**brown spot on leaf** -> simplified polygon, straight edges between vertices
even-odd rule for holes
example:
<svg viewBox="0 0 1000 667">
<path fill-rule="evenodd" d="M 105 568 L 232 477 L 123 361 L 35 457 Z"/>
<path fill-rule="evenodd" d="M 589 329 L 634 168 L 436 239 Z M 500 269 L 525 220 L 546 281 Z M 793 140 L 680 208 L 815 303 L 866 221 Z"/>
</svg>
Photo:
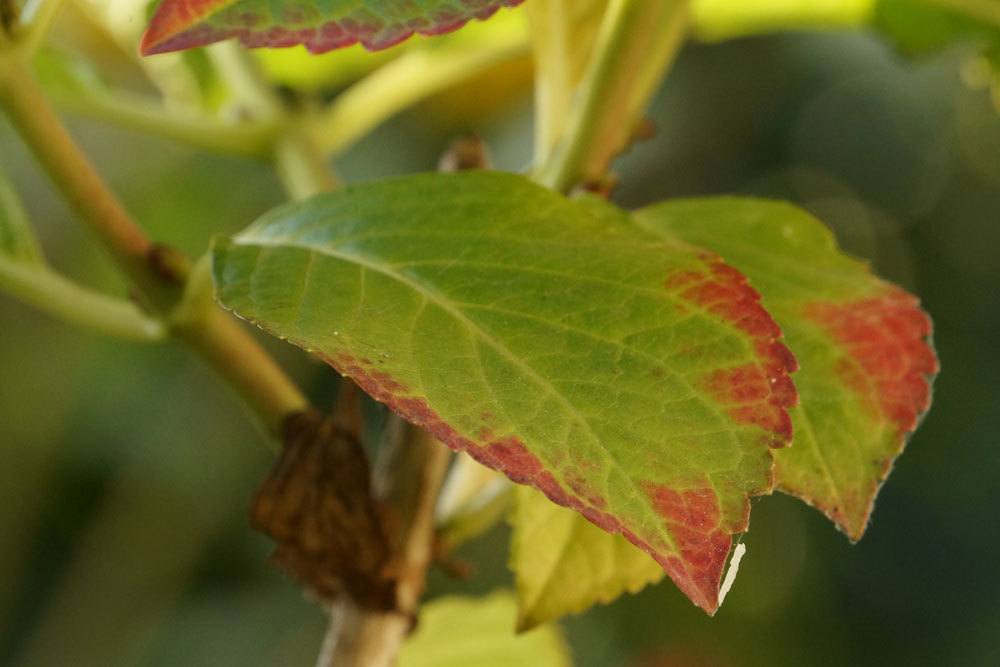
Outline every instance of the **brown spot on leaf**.
<svg viewBox="0 0 1000 667">
<path fill-rule="evenodd" d="M 599 494 L 594 489 L 590 483 L 583 476 L 576 472 L 568 471 L 565 475 L 566 482 L 572 491 L 580 498 L 599 510 L 603 510 L 607 508 L 607 501 Z"/>
</svg>

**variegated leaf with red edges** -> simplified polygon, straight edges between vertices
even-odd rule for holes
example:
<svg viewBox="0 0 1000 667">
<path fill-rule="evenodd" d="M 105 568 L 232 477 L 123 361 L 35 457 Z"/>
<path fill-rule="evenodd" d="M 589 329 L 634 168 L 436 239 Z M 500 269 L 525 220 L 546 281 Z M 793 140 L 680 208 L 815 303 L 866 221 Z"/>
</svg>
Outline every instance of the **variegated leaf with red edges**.
<svg viewBox="0 0 1000 667">
<path fill-rule="evenodd" d="M 733 535 L 747 530 L 751 497 L 773 490 L 773 448 L 785 446 L 792 436 L 789 412 L 797 397 L 789 376 L 796 362 L 782 342 L 780 330 L 745 279 L 713 253 L 639 229 L 623 211 L 594 201 L 573 201 L 509 173 L 464 173 L 417 176 L 348 188 L 276 210 L 236 237 L 218 242 L 213 255 L 219 300 L 239 315 L 320 356 L 389 407 L 451 446 L 541 492 L 611 533 L 619 533 L 651 555 L 694 603 L 713 614 Z"/>
<path fill-rule="evenodd" d="M 524 0 L 161 0 L 142 40 L 141 51 L 146 55 L 189 49 L 236 37 L 247 47 L 282 47 L 302 44 L 313 53 L 319 53 L 359 43 L 372 50 L 383 49 L 398 43 L 415 33 L 434 35 L 456 30 L 472 19 L 487 19 L 500 8 L 516 6 Z"/>
<path fill-rule="evenodd" d="M 842 254 L 823 225 L 805 212 L 785 203 L 748 199 L 718 198 L 667 202 L 636 213 L 633 218 L 648 231 L 672 240 L 679 237 L 712 249 L 748 275 L 779 322 L 803 368 L 795 375 L 802 403 L 791 410 L 794 426 L 794 446 L 776 452 L 779 487 L 820 508 L 854 540 L 865 530 L 879 485 L 930 403 L 931 380 L 938 364 L 929 340 L 932 325 L 914 297 L 872 275 L 865 265 Z M 527 493 L 520 493 L 511 520 L 513 530 L 511 560 L 521 602 L 521 622 L 526 628 L 586 609 L 657 580 L 654 571 L 617 536 L 601 533 L 562 508 L 546 508 Z"/>
<path fill-rule="evenodd" d="M 866 529 L 878 491 L 909 437 L 930 405 L 932 380 L 939 367 L 930 339 L 933 325 L 915 297 L 873 275 L 866 265 L 839 252 L 831 232 L 805 211 L 784 203 L 752 199 L 718 198 L 669 202 L 638 212 L 635 218 L 649 230 L 710 248 L 749 277 L 782 327 L 803 369 L 795 376 L 802 404 L 792 411 L 795 433 L 794 446 L 778 454 L 778 487 L 818 507 L 853 540 L 860 539 Z"/>
</svg>

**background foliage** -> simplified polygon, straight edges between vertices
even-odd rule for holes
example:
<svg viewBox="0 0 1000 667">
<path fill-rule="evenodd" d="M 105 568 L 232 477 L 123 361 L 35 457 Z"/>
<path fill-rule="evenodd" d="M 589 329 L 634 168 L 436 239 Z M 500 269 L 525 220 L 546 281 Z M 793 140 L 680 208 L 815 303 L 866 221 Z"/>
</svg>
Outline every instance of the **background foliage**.
<svg viewBox="0 0 1000 667">
<path fill-rule="evenodd" d="M 1000 417 L 996 336 L 1000 323 L 1000 225 L 1000 122 L 969 53 L 961 48 L 910 62 L 869 36 L 831 34 L 764 37 L 686 49 L 653 113 L 660 133 L 624 160 L 618 200 L 630 208 L 678 195 L 734 193 L 782 197 L 804 205 L 832 226 L 844 248 L 873 261 L 877 272 L 922 296 L 936 323 L 936 340 L 945 370 L 936 386 L 936 405 L 880 496 L 874 527 L 853 547 L 819 515 L 781 495 L 757 503 L 741 577 L 717 619 L 705 618 L 667 584 L 564 623 L 578 665 L 658 664 L 687 665 L 812 664 L 819 658 L 838 664 L 933 663 L 991 665 L 1000 660 L 1000 618 L 995 605 L 1000 579 L 988 565 L 1000 529 L 992 517 L 992 481 L 1000 472 L 994 444 Z M 0 662 L 18 665 L 248 665 L 309 664 L 322 632 L 322 617 L 265 561 L 269 545 L 246 529 L 244 506 L 271 458 L 241 413 L 201 367 L 173 349 L 129 347 L 56 324 L 0 296 L 0 444 L 7 463 L 0 471 Z M 243 160 L 217 158 L 94 122 L 79 120 L 72 127 L 147 230 L 195 254 L 217 231 L 234 232 L 285 197 L 267 168 Z M 351 181 L 431 168 L 452 135 L 475 128 L 490 140 L 499 167 L 516 169 L 528 162 L 530 138 L 528 70 L 516 63 L 439 97 L 376 132 L 342 158 L 340 170 Z M 121 291 L 100 250 L 76 227 L 5 124 L 0 120 L 0 156 L 40 226 L 50 261 L 71 275 Z M 434 574 L 430 597 L 456 591 L 484 593 L 507 585 L 505 528 L 464 552 L 478 572 L 465 583 Z M 274 346 L 308 383 L 319 404 L 328 403 L 334 387 L 331 371 L 290 349 Z"/>
</svg>

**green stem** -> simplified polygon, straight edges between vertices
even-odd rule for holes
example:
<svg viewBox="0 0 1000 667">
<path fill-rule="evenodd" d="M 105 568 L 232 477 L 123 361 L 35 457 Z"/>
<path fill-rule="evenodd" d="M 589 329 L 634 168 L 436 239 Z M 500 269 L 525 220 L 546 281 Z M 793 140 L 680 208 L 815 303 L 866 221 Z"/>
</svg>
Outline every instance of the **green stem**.
<svg viewBox="0 0 1000 667">
<path fill-rule="evenodd" d="M 122 270 L 139 289 L 145 301 L 164 319 L 172 319 L 171 332 L 211 365 L 246 401 L 273 436 L 280 437 L 286 417 L 307 408 L 307 400 L 281 369 L 237 322 L 214 306 L 205 294 L 210 288 L 207 267 L 202 263 L 188 280 L 187 260 L 176 253 L 163 252 L 161 247 L 154 245 L 130 217 L 61 124 L 42 92 L 21 63 L 11 60 L 0 60 L 0 104 L 57 186 L 64 194 L 80 217 L 98 236 Z M 191 304 L 204 304 L 199 309 Z"/>
<path fill-rule="evenodd" d="M 540 165 L 546 160 L 566 128 L 573 106 L 573 96 L 587 62 L 587 57 L 591 52 L 604 8 L 601 2 L 572 0 L 533 0 L 524 6 L 531 29 L 535 66 L 535 164 Z"/>
<path fill-rule="evenodd" d="M 0 104 L 49 175 L 80 217 L 100 238 L 125 273 L 158 308 L 169 304 L 181 292 L 150 270 L 149 258 L 153 245 L 133 221 L 94 169 L 58 119 L 41 90 L 31 77 L 24 65 L 14 59 L 0 63 Z"/>
<path fill-rule="evenodd" d="M 680 47 L 686 34 L 689 13 L 687 0 L 611 0 L 597 39 L 594 57 L 584 77 L 568 130 L 535 177 L 539 182 L 558 191 L 567 191 L 581 182 L 599 181 L 605 174 L 612 160 L 629 143 L 635 124 Z"/>
<path fill-rule="evenodd" d="M 162 323 L 146 316 L 132 303 L 112 298 L 85 288 L 45 267 L 0 259 L 0 289 L 41 310 L 64 320 L 111 336 L 144 343 L 160 342 L 166 338 L 166 331 Z"/>
<path fill-rule="evenodd" d="M 338 187 L 339 182 L 315 141 L 313 129 L 315 122 L 311 108 L 291 110 L 285 106 L 265 78 L 251 55 L 235 44 L 225 43 L 209 48 L 211 59 L 239 105 L 252 117 L 274 121 L 278 126 L 278 135 L 272 144 L 272 156 L 277 172 L 290 196 L 296 200 Z"/>
<path fill-rule="evenodd" d="M 502 34 L 489 43 L 459 48 L 444 47 L 411 51 L 386 64 L 339 95 L 317 120 L 317 135 L 321 150 L 328 154 L 337 154 L 346 150 L 380 124 L 397 113 L 494 65 L 511 60 L 527 53 L 528 43 L 523 33 Z"/>
<path fill-rule="evenodd" d="M 310 134 L 306 128 L 298 129 L 290 128 L 285 137 L 276 144 L 274 156 L 275 167 L 288 195 L 293 199 L 300 200 L 335 189 L 339 184 L 324 155 L 310 138 Z"/>
<path fill-rule="evenodd" d="M 236 103 L 245 114 L 252 118 L 261 119 L 279 119 L 283 114 L 284 109 L 280 99 L 275 91 L 268 83 L 253 60 L 253 56 L 233 41 L 228 41 L 207 47 L 206 53 L 227 86 Z"/>
<path fill-rule="evenodd" d="M 253 120 L 234 123 L 223 122 L 211 116 L 165 111 L 159 102 L 146 96 L 117 91 L 113 92 L 94 92 L 87 94 L 52 94 L 62 109 L 88 116 L 191 145 L 208 151 L 254 158 L 265 158 L 269 155 L 278 131 L 277 123 Z"/>
<path fill-rule="evenodd" d="M 173 334 L 195 352 L 214 369 L 241 398 L 262 423 L 267 432 L 276 439 L 283 437 L 283 427 L 289 416 L 308 409 L 308 400 L 261 346 L 228 314 L 214 306 L 201 319 L 172 328 Z"/>
<path fill-rule="evenodd" d="M 28 3 L 23 10 L 21 19 L 25 27 L 15 35 L 19 56 L 28 63 L 41 46 L 48 34 L 52 24 L 63 4 L 63 0 L 33 0 Z"/>
</svg>

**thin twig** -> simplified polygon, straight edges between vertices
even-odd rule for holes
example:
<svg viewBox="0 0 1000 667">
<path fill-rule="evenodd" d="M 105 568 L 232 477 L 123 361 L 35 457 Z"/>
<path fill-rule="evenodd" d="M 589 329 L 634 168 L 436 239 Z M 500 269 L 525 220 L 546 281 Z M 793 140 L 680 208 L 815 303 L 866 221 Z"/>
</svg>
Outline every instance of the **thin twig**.
<svg viewBox="0 0 1000 667">
<path fill-rule="evenodd" d="M 337 96 L 325 111 L 318 115 L 316 132 L 320 148 L 324 153 L 336 155 L 345 151 L 376 127 L 394 115 L 418 102 L 470 78 L 488 68 L 520 57 L 528 53 L 528 43 L 524 36 L 514 33 L 472 47 L 424 49 L 407 52 L 359 81 Z"/>
<path fill-rule="evenodd" d="M 56 89 L 52 94 L 60 109 L 162 137 L 212 152 L 254 158 L 269 157 L 278 129 L 277 123 L 252 120 L 227 122 L 208 114 L 165 110 L 159 100 L 150 96 L 117 90 L 98 89 L 82 92 L 62 93 Z"/>
<path fill-rule="evenodd" d="M 22 64 L 13 60 L 0 61 L 0 104 L 46 171 L 80 217 L 97 235 L 126 275 L 139 290 L 144 304 L 162 320 L 171 320 L 172 332 L 212 366 L 243 397 L 271 434 L 279 435 L 287 415 L 303 410 L 308 401 L 281 369 L 235 320 L 218 309 L 204 293 L 211 288 L 205 276 L 194 291 L 189 281 L 189 262 L 181 255 L 154 244 L 134 222 L 63 126 L 43 93 Z M 182 318 L 173 311 L 184 304 Z M 192 303 L 202 303 L 200 310 L 191 308 Z"/>
<path fill-rule="evenodd" d="M 100 333 L 136 342 L 149 343 L 162 342 L 166 337 L 166 329 L 160 321 L 147 317 L 133 303 L 105 295 L 86 288 L 44 266 L 8 261 L 0 257 L 0 288 L 35 308 L 61 319 Z"/>
</svg>

